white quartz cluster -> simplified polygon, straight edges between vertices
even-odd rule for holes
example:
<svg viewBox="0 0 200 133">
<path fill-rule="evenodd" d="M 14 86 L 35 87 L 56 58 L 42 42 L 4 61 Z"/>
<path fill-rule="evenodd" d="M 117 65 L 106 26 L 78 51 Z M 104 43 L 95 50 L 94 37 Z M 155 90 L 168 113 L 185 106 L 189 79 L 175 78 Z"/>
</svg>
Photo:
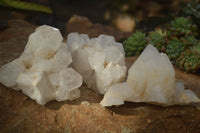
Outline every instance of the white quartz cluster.
<svg viewBox="0 0 200 133">
<path fill-rule="evenodd" d="M 97 38 L 95 38 L 89 39 L 89 38 L 86 34 L 70 33 L 68 36 L 67 41 L 67 45 L 70 52 L 72 56 L 73 61 L 72 64 L 73 68 L 77 71 L 82 75 L 84 81 L 88 87 L 101 94 L 103 94 L 107 91 L 108 87 L 114 84 L 124 81 L 124 80 L 126 73 L 125 59 L 125 55 L 122 44 L 118 42 L 115 42 L 115 41 L 114 37 L 106 35 L 101 35 Z"/>
<path fill-rule="evenodd" d="M 159 104 L 166 106 L 176 104 L 188 104 L 192 102 L 200 102 L 200 100 L 192 91 L 188 89 L 184 89 L 184 85 L 181 81 L 175 82 L 175 74 L 174 69 L 171 63 L 166 54 L 160 53 L 152 45 L 148 45 L 136 61 L 131 67 L 128 72 L 127 82 L 120 83 L 114 85 L 109 88 L 100 104 L 103 106 L 107 106 L 118 105 L 124 104 L 124 101 L 139 102 L 146 102 L 150 103 Z"/>
<path fill-rule="evenodd" d="M 26 46 L 24 51 L 20 57 L 9 63 L 2 66 L 0 70 L 0 82 L 6 86 L 12 88 L 16 90 L 20 90 L 27 95 L 32 99 L 36 100 L 36 102 L 43 105 L 47 102 L 54 99 L 58 101 L 68 100 L 72 100 L 80 96 L 80 90 L 78 90 L 82 83 L 82 79 L 81 75 L 72 69 L 68 67 L 72 61 L 71 54 L 67 50 L 66 44 L 62 42 L 63 38 L 59 30 L 55 28 L 45 25 L 44 25 L 37 28 L 34 33 L 30 35 Z"/>
</svg>

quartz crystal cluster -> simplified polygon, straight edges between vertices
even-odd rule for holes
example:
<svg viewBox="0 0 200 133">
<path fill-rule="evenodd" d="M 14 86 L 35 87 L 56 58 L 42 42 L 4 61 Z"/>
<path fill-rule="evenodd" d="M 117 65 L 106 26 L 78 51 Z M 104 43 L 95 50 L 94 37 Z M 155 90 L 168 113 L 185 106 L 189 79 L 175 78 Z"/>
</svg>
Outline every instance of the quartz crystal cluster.
<svg viewBox="0 0 200 133">
<path fill-rule="evenodd" d="M 127 81 L 125 82 L 113 85 L 109 88 L 100 104 L 103 106 L 107 106 L 118 105 L 124 104 L 124 101 L 139 102 L 146 102 L 155 104 L 159 104 L 165 106 L 177 104 L 188 104 L 192 102 L 200 102 L 200 100 L 192 91 L 188 89 L 184 89 L 184 85 L 181 81 L 175 82 L 175 74 L 174 69 L 171 63 L 166 54 L 158 52 L 156 48 L 151 45 L 148 45 L 129 70 L 128 73 Z"/>
<path fill-rule="evenodd" d="M 121 43 L 115 41 L 114 37 L 106 35 L 100 35 L 99 37 L 90 39 L 89 38 L 86 34 L 71 33 L 68 35 L 67 42 L 67 46 L 72 56 L 73 61 L 72 64 L 73 68 L 82 75 L 84 81 L 88 87 L 92 89 L 98 93 L 103 94 L 107 91 L 108 87 L 114 84 L 121 82 L 123 82 L 126 74 L 125 58 L 125 54 Z"/>
<path fill-rule="evenodd" d="M 114 37 L 106 35 L 100 35 L 99 37 L 90 39 L 86 34 L 70 33 L 65 44 L 63 38 L 59 30 L 55 28 L 45 25 L 39 27 L 29 36 L 27 44 L 24 51 L 21 56 L 9 63 L 4 65 L 0 69 L 0 82 L 6 86 L 14 89 L 15 90 L 20 90 L 38 103 L 43 105 L 52 100 L 62 101 L 67 100 L 74 100 L 80 96 L 80 90 L 78 89 L 81 85 L 83 80 L 88 87 L 101 94 L 105 94 L 103 99 L 100 104 L 103 106 L 122 105 L 124 101 L 139 102 L 146 102 L 165 106 L 177 104 L 188 104 L 192 102 L 200 102 L 200 100 L 190 89 L 184 89 L 184 85 L 181 81 L 175 82 L 175 74 L 174 69 L 167 55 L 163 53 L 159 53 L 153 45 L 148 45 L 129 70 L 128 73 L 127 81 L 125 82 L 126 71 L 124 50 L 122 44 L 115 41 Z M 70 63 L 73 68 L 69 67 Z"/>
<path fill-rule="evenodd" d="M 78 89 L 82 83 L 82 79 L 81 75 L 71 68 L 68 67 L 72 61 L 71 54 L 68 52 L 66 44 L 62 42 L 63 38 L 59 30 L 55 28 L 45 25 L 36 28 L 35 32 L 30 35 L 26 46 L 24 51 L 20 57 L 9 63 L 2 66 L 0 70 L 0 82 L 6 86 L 12 88 L 16 90 L 20 90 L 27 95 L 32 99 L 36 100 L 36 102 L 43 105 L 47 102 L 54 99 L 58 101 L 68 100 L 72 100 L 80 96 L 80 90 Z"/>
</svg>

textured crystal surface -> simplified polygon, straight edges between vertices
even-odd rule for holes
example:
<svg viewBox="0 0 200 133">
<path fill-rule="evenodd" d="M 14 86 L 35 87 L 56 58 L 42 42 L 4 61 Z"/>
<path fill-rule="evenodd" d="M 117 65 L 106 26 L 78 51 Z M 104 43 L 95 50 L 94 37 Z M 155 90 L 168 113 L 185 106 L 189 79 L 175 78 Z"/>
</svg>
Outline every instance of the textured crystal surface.
<svg viewBox="0 0 200 133">
<path fill-rule="evenodd" d="M 0 70 L 0 82 L 6 86 L 12 88 L 16 90 L 20 90 L 38 103 L 43 105 L 47 102 L 55 99 L 59 101 L 72 100 L 80 96 L 80 92 L 78 89 L 82 83 L 82 79 L 81 75 L 71 68 L 68 67 L 72 61 L 71 54 L 68 52 L 66 44 L 62 42 L 63 38 L 59 30 L 55 28 L 45 25 L 44 25 L 37 28 L 34 33 L 30 35 L 26 46 L 24 51 L 20 57 L 9 63 L 2 66 Z"/>
<path fill-rule="evenodd" d="M 70 33 L 68 36 L 67 41 L 67 45 L 72 56 L 73 61 L 72 64 L 73 68 L 81 74 L 85 83 L 87 84 L 88 88 L 90 88 L 101 94 L 103 94 L 107 91 L 108 87 L 114 84 L 124 81 L 125 75 L 126 75 L 125 56 L 122 44 L 115 41 L 114 37 L 106 35 L 101 35 L 98 37 L 89 39 L 89 38 L 86 34 Z"/>
<path fill-rule="evenodd" d="M 192 91 L 188 89 L 184 89 L 184 85 L 181 81 L 175 82 L 175 74 L 174 69 L 171 63 L 166 54 L 158 52 L 156 48 L 151 45 L 148 45 L 129 70 L 128 73 L 127 81 L 125 82 L 114 85 L 109 88 L 100 104 L 104 106 L 120 105 L 124 103 L 124 101 L 139 102 L 146 102 L 155 104 L 159 104 L 165 106 L 177 104 L 188 104 L 192 102 L 200 102 L 200 100 Z"/>
</svg>

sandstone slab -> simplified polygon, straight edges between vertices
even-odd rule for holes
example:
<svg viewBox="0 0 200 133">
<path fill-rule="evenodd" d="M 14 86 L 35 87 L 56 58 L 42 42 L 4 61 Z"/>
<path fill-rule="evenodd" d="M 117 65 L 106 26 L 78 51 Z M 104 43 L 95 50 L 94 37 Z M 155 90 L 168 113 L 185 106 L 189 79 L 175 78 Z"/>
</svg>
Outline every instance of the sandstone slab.
<svg viewBox="0 0 200 133">
<path fill-rule="evenodd" d="M 34 132 L 53 133 L 68 133 L 72 132 L 76 133 L 81 132 L 95 133 L 99 132 L 124 133 L 130 132 L 145 133 L 183 133 L 187 132 L 198 133 L 200 132 L 200 108 L 197 106 L 177 106 L 163 107 L 141 103 L 132 103 L 126 102 L 124 105 L 117 107 L 102 108 L 99 104 L 103 97 L 86 88 L 84 85 L 80 88 L 81 92 L 81 97 L 74 101 L 65 101 L 61 102 L 53 101 L 48 103 L 44 106 L 38 104 L 20 92 L 17 92 L 6 87 L 0 84 L 0 132 L 5 133 L 13 132 L 18 133 Z M 28 39 L 19 35 L 17 38 L 6 41 L 0 43 L 0 64 L 2 65 L 19 56 L 23 50 Z M 200 76 L 186 73 L 176 68 L 175 67 L 176 78 L 184 81 L 185 87 L 191 89 L 200 98 Z M 136 57 L 132 58 L 127 58 L 126 63 L 128 68 L 135 61 Z"/>
</svg>

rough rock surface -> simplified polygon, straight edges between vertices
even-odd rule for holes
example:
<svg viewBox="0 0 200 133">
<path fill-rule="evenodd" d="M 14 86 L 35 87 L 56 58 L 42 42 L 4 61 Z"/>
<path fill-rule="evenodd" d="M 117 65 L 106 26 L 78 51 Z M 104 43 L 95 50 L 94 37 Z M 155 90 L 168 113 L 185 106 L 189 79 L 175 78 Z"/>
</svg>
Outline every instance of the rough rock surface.
<svg viewBox="0 0 200 133">
<path fill-rule="evenodd" d="M 84 132 L 95 133 L 99 132 L 128 133 L 134 132 L 139 133 L 184 133 L 188 132 L 195 133 L 200 133 L 200 108 L 196 106 L 173 106 L 164 108 L 164 107 L 157 106 L 141 103 L 130 103 L 128 102 L 119 107 L 102 108 L 99 104 L 103 97 L 88 89 L 84 86 L 81 87 L 81 97 L 74 101 L 59 102 L 53 101 L 43 106 L 39 105 L 20 92 L 15 91 L 7 88 L 0 83 L 0 133 L 27 133 L 27 131 L 31 133 L 39 132 L 46 133 L 67 133 L 74 132 L 72 133 Z M 0 64 L 2 65 L 15 58 L 21 54 L 25 46 L 27 38 L 21 37 L 20 37 L 4 42 L 0 42 Z M 176 78 L 184 81 L 186 87 L 190 89 L 200 97 L 200 77 L 196 75 L 186 73 L 176 68 Z M 128 68 L 134 62 L 136 58 L 127 58 L 126 60 Z"/>
<path fill-rule="evenodd" d="M 12 20 L 8 21 L 9 25 L 9 28 L 5 29 L 4 31 L 0 33 L 0 42 L 7 41 L 11 39 L 12 38 L 26 37 L 28 40 L 29 33 L 30 35 L 33 31 L 34 33 L 34 31 L 37 26 L 35 25 L 30 24 L 22 20 L 16 19 L 18 20 Z"/>
</svg>

